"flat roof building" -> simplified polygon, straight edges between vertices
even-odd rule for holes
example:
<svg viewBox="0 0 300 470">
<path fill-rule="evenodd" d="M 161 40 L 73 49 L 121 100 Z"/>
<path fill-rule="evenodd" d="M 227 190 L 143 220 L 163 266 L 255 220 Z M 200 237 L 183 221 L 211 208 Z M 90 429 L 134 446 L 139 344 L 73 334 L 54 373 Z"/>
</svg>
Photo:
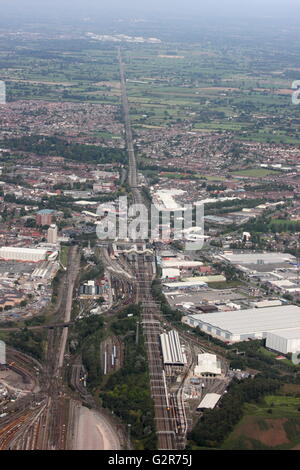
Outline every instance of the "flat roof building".
<svg viewBox="0 0 300 470">
<path fill-rule="evenodd" d="M 270 264 L 291 263 L 296 263 L 296 258 L 292 255 L 288 253 L 266 252 L 268 253 L 236 253 L 228 252 L 220 255 L 221 258 L 226 260 L 233 264 L 237 265 L 258 264 Z"/>
<path fill-rule="evenodd" d="M 7 260 L 25 261 L 30 262 L 37 262 L 46 259 L 47 253 L 46 249 L 33 248 L 15 247 L 9 246 L 5 246 L 0 248 L 0 259 Z"/>
<path fill-rule="evenodd" d="M 267 333 L 266 342 L 266 347 L 283 354 L 291 353 L 295 353 L 300 351 L 300 328 L 296 329 L 289 329 L 276 331 L 272 331 Z"/>
<path fill-rule="evenodd" d="M 211 409 L 215 408 L 221 397 L 221 395 L 216 393 L 209 393 L 204 396 L 204 397 L 197 408 L 197 410 L 210 409 Z"/>
<path fill-rule="evenodd" d="M 176 258 L 177 259 L 167 260 L 163 260 L 162 263 L 163 267 L 166 268 L 195 268 L 203 266 L 203 263 L 198 261 L 194 261 L 184 260 Z"/>
<path fill-rule="evenodd" d="M 193 373 L 197 376 L 204 377 L 214 377 L 218 375 L 221 375 L 221 364 L 216 355 L 208 353 L 204 353 L 202 354 L 198 354 L 198 363 L 195 368 Z"/>
<path fill-rule="evenodd" d="M 300 307 L 293 305 L 282 305 L 284 306 L 269 307 L 261 309 L 256 308 L 244 310 L 203 314 L 196 314 L 185 316 L 185 322 L 192 327 L 198 327 L 203 331 L 226 341 L 235 342 L 248 340 L 249 338 L 254 339 L 259 339 L 266 338 L 268 332 L 271 332 L 289 329 L 300 329 Z"/>
<path fill-rule="evenodd" d="M 198 277 L 193 281 L 182 281 L 169 283 L 167 282 L 163 282 L 163 285 L 168 288 L 171 289 L 186 289 L 200 287 L 207 287 L 207 284 L 199 279 L 201 279 L 202 278 Z"/>
</svg>

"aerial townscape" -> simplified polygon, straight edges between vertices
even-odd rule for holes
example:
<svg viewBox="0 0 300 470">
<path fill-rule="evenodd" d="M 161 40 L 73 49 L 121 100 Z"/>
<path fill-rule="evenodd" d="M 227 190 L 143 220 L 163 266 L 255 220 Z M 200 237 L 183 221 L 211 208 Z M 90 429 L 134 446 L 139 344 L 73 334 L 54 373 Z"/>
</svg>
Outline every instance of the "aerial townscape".
<svg viewBox="0 0 300 470">
<path fill-rule="evenodd" d="M 269 0 L 247 2 L 245 10 L 233 0 L 220 1 L 217 14 L 208 1 L 166 2 L 86 2 L 18 0 L 2 0 L 0 22 L 0 451 L 113 451 L 113 464 L 142 465 L 134 452 L 156 453 L 154 464 L 162 464 L 159 452 L 174 451 L 169 463 L 191 466 L 190 454 L 210 450 L 300 450 L 300 51 L 299 10 L 285 12 L 283 3 L 269 12 Z"/>
</svg>

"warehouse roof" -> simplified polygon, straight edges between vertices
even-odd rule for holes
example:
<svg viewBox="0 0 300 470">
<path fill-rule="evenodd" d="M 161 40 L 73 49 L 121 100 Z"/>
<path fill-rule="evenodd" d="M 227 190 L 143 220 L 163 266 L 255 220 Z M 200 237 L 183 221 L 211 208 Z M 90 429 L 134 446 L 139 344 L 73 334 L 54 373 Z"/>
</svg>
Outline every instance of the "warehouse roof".
<svg viewBox="0 0 300 470">
<path fill-rule="evenodd" d="M 22 253 L 26 253 L 43 254 L 43 255 L 47 253 L 47 249 L 35 248 L 19 247 L 7 246 L 3 246 L 1 247 L 0 248 L 0 253 L 4 252 L 5 253 L 9 252 Z"/>
<path fill-rule="evenodd" d="M 226 277 L 223 275 L 211 275 L 207 276 L 199 276 L 186 278 L 187 283 L 188 282 L 192 282 L 196 280 L 198 280 L 205 283 L 216 282 L 224 282 L 226 281 Z"/>
<path fill-rule="evenodd" d="M 182 268 L 186 267 L 190 267 L 190 268 L 194 267 L 198 267 L 203 266 L 203 263 L 199 261 L 195 261 L 183 260 L 176 258 L 177 259 L 167 260 L 163 260 L 162 265 L 163 263 L 163 267 L 169 268 L 174 267 L 182 267 Z"/>
<path fill-rule="evenodd" d="M 183 289 L 191 287 L 202 286 L 207 286 L 207 284 L 206 283 L 202 281 L 200 277 L 196 277 L 194 281 L 177 282 L 169 283 L 163 282 L 163 285 L 169 288 L 174 288 L 178 289 L 182 288 Z"/>
<path fill-rule="evenodd" d="M 213 409 L 221 398 L 221 396 L 220 394 L 212 393 L 207 393 L 200 403 L 198 407 L 198 409 L 205 408 Z"/>
<path fill-rule="evenodd" d="M 275 300 L 267 300 L 255 302 L 252 303 L 253 306 L 257 308 L 262 308 L 273 307 L 282 305 L 282 301 L 277 299 Z"/>
<path fill-rule="evenodd" d="M 189 317 L 216 327 L 234 334 L 246 334 L 256 332 L 262 332 L 287 329 L 287 327 L 292 328 L 300 328 L 300 307 L 293 305 L 284 305 L 286 306 L 271 307 L 260 309 L 255 308 L 251 309 L 227 312 L 221 312 L 202 314 L 189 315 Z"/>
<path fill-rule="evenodd" d="M 221 374 L 221 365 L 216 355 L 208 353 L 204 353 L 202 354 L 198 354 L 198 363 L 195 368 L 194 371 L 196 375 L 199 374 L 209 373 L 219 375 Z"/>
<path fill-rule="evenodd" d="M 290 262 L 295 262 L 296 258 L 292 255 L 287 253 L 282 253 L 270 252 L 268 253 L 225 253 L 220 257 L 224 258 L 234 264 L 256 264 L 260 262 L 267 264 L 281 263 Z"/>
<path fill-rule="evenodd" d="M 284 329 L 277 331 L 269 331 L 268 333 L 274 334 L 285 339 L 296 339 L 300 338 L 300 328 L 294 328 L 290 329 Z"/>
<path fill-rule="evenodd" d="M 161 334 L 160 336 L 163 358 L 165 364 L 173 364 L 184 365 L 184 358 L 182 353 L 180 341 L 178 333 L 176 330 L 171 330 L 170 332 Z"/>
</svg>

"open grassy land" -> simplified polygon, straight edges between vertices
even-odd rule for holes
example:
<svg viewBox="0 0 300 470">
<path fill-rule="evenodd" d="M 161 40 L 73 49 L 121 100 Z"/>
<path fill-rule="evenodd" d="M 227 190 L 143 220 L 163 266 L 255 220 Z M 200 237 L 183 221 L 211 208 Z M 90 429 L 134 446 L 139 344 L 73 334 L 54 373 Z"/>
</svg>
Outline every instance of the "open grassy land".
<svg viewBox="0 0 300 470">
<path fill-rule="evenodd" d="M 281 390 L 291 393 L 295 393 L 296 389 L 298 396 L 278 395 L 267 395 L 260 404 L 247 404 L 245 407 L 245 415 L 224 443 L 222 449 L 286 449 L 295 449 L 300 448 L 300 394 L 299 385 L 292 385 L 288 384 Z"/>
<path fill-rule="evenodd" d="M 95 103 L 114 104 L 119 102 L 120 89 L 119 84 L 118 65 L 116 59 L 116 47 L 91 43 L 86 40 L 63 40 L 55 39 L 38 41 L 38 40 L 19 41 L 17 38 L 6 41 L 0 39 L 0 49 L 1 79 L 6 81 L 9 101 L 36 99 L 42 99 L 52 101 L 85 101 Z"/>
<path fill-rule="evenodd" d="M 260 168 L 256 168 L 252 169 L 248 169 L 236 171 L 232 172 L 233 176 L 241 176 L 259 178 L 263 178 L 277 173 L 278 175 L 278 171 Z"/>
</svg>

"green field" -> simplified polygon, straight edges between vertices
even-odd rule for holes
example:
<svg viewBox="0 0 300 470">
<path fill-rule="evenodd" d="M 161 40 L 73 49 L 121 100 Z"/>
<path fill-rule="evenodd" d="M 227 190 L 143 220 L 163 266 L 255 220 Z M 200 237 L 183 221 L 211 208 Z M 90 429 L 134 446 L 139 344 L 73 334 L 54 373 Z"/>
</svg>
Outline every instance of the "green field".
<svg viewBox="0 0 300 470">
<path fill-rule="evenodd" d="M 267 395 L 261 404 L 247 404 L 245 407 L 245 415 L 224 443 L 221 449 L 230 449 L 234 450 L 243 449 L 250 449 L 254 450 L 265 449 L 292 449 L 300 444 L 300 397 L 281 395 Z"/>
<path fill-rule="evenodd" d="M 251 169 L 248 169 L 231 172 L 233 176 L 241 176 L 259 178 L 263 178 L 271 175 L 278 174 L 278 171 L 274 170 L 265 169 L 259 168 L 255 168 Z"/>
</svg>

